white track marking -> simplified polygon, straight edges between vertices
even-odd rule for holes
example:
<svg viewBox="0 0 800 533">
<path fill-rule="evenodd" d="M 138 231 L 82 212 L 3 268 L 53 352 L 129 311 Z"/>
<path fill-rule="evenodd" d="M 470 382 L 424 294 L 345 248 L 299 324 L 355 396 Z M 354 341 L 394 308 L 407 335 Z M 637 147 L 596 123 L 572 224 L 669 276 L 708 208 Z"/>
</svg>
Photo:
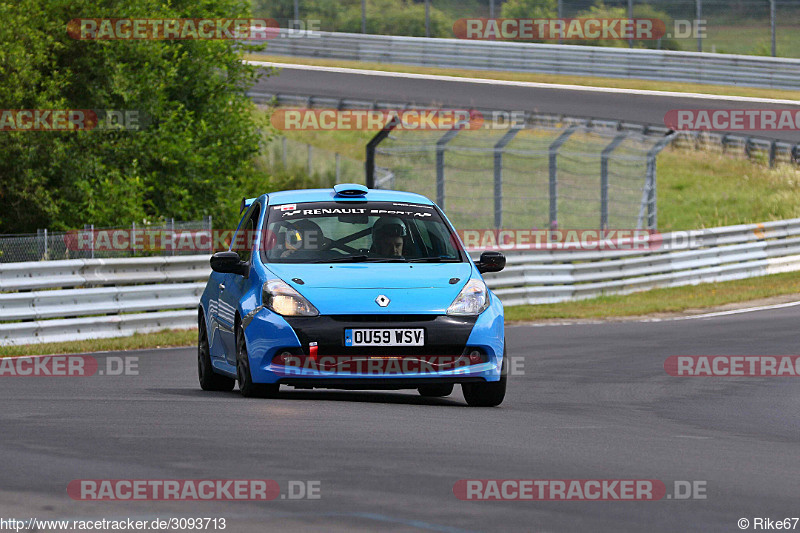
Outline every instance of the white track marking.
<svg viewBox="0 0 800 533">
<path fill-rule="evenodd" d="M 786 303 L 761 306 L 724 311 L 692 315 L 663 318 L 644 318 L 636 320 L 586 320 L 578 319 L 570 320 L 566 319 L 562 322 L 533 322 L 529 323 L 509 324 L 505 327 L 536 327 L 605 324 L 638 323 L 665 322 L 688 320 L 702 319 L 769 310 L 792 307 L 800 305 L 800 300 Z"/>
<path fill-rule="evenodd" d="M 756 103 L 764 104 L 800 106 L 800 100 L 793 100 L 694 93 L 619 88 L 601 87 L 516 81 L 424 74 L 332 67 L 256 61 L 245 61 L 246 63 L 257 66 L 274 67 L 297 70 L 302 70 L 383 77 L 418 79 L 492 85 L 512 86 L 534 88 L 621 94 L 711 100 Z"/>
</svg>

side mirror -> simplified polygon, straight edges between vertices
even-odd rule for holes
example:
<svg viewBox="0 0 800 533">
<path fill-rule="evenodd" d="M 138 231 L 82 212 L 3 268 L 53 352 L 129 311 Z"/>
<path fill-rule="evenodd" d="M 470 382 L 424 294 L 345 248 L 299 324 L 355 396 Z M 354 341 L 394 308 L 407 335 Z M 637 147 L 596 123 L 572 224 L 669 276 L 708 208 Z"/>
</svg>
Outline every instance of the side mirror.
<svg viewBox="0 0 800 533">
<path fill-rule="evenodd" d="M 215 253 L 211 258 L 210 261 L 211 268 L 216 272 L 223 273 L 231 273 L 246 276 L 249 272 L 249 264 L 240 260 L 238 253 L 233 251 L 223 251 Z"/>
<path fill-rule="evenodd" d="M 493 251 L 485 251 L 481 254 L 479 262 L 475 263 L 480 273 L 494 272 L 498 272 L 504 269 L 506 262 L 506 258 L 501 252 Z"/>
</svg>

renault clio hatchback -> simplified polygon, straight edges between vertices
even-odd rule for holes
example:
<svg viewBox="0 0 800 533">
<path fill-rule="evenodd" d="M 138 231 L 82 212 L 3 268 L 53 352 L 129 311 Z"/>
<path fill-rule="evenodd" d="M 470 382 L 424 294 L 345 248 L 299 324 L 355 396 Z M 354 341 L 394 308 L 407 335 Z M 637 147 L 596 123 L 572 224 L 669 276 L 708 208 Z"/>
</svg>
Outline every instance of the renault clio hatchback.
<svg viewBox="0 0 800 533">
<path fill-rule="evenodd" d="M 211 256 L 212 272 L 199 306 L 198 373 L 202 390 L 232 390 L 237 380 L 242 396 L 275 397 L 281 385 L 303 388 L 374 389 L 417 389 L 422 396 L 441 397 L 450 395 L 458 383 L 469 406 L 498 406 L 505 397 L 508 364 L 505 355 L 503 306 L 486 285 L 481 273 L 502 271 L 506 260 L 499 252 L 484 252 L 479 262 L 472 261 L 443 212 L 428 198 L 414 193 L 370 189 L 358 184 L 340 184 L 331 189 L 283 191 L 241 201 L 243 215 L 230 249 Z"/>
</svg>

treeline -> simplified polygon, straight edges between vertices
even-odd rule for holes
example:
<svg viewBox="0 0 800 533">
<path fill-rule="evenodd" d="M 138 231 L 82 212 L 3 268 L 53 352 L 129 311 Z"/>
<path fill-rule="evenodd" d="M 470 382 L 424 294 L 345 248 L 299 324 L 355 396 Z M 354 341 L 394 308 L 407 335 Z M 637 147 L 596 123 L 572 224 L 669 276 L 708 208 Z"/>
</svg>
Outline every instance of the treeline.
<svg viewBox="0 0 800 533">
<path fill-rule="evenodd" d="M 424 2 L 420 0 L 366 0 L 366 32 L 372 34 L 389 35 L 426 36 Z M 298 0 L 300 20 L 318 20 L 320 30 L 355 33 L 361 33 L 362 15 L 360 0 Z M 431 0 L 429 28 L 431 37 L 454 38 L 453 25 L 460 18 L 489 17 L 489 0 Z M 512 18 L 554 18 L 558 16 L 558 0 L 497 0 L 495 17 Z M 604 2 L 600 0 L 564 0 L 565 16 L 576 18 L 624 18 L 628 17 L 627 0 L 621 5 L 617 2 Z M 282 25 L 294 18 L 294 0 L 252 0 L 256 16 L 275 19 Z M 672 24 L 672 17 L 663 9 L 636 0 L 634 7 L 634 16 L 638 18 L 650 18 L 664 20 L 669 28 Z M 634 46 L 644 48 L 679 49 L 679 44 L 673 39 L 663 39 L 659 41 L 636 41 Z M 568 44 L 577 44 L 628 47 L 627 41 L 597 40 L 573 41 Z"/>
</svg>

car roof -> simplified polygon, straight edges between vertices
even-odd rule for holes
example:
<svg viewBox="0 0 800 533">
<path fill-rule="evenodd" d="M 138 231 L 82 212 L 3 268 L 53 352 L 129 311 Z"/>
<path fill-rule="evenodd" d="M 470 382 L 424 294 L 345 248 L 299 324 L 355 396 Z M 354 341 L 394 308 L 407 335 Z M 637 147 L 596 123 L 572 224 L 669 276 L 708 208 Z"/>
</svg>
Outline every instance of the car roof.
<svg viewBox="0 0 800 533">
<path fill-rule="evenodd" d="M 360 202 L 367 201 L 395 201 L 428 205 L 434 205 L 431 200 L 419 194 L 399 191 L 379 189 L 370 189 L 364 196 L 348 197 L 338 197 L 332 188 L 325 189 L 308 189 L 273 192 L 268 194 L 268 205 L 280 205 L 290 203 L 297 203 L 331 201 L 338 201 L 345 202 L 356 201 Z"/>
</svg>

